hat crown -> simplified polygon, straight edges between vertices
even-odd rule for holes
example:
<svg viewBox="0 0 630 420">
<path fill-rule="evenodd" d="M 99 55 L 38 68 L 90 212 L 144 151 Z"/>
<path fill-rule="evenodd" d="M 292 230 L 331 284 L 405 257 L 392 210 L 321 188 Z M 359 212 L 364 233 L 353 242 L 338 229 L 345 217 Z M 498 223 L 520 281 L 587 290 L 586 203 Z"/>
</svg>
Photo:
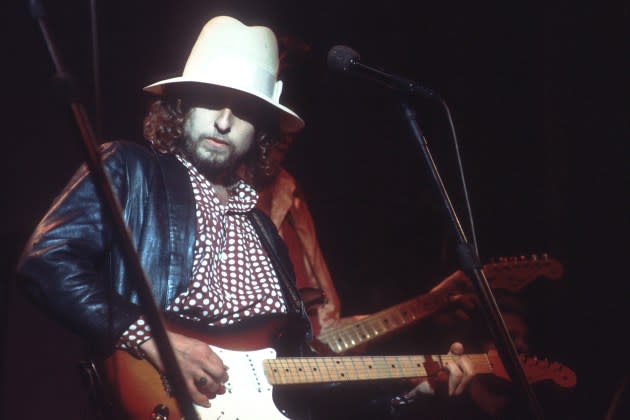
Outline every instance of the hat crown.
<svg viewBox="0 0 630 420">
<path fill-rule="evenodd" d="M 278 66 L 278 50 L 276 38 L 272 31 L 268 28 L 260 26 L 247 26 L 235 19 L 227 16 L 221 16 L 213 19 L 205 24 L 192 49 L 185 66 L 182 76 L 189 78 L 197 78 L 201 81 L 206 80 L 210 82 L 260 94 L 276 101 L 279 99 L 279 92 L 275 92 Z"/>
<path fill-rule="evenodd" d="M 278 50 L 276 38 L 272 31 L 268 27 L 256 26 L 248 27 L 241 22 L 228 16 L 220 16 L 210 20 L 205 24 L 192 49 L 185 68 L 203 67 L 204 58 L 213 57 L 231 57 L 258 64 L 263 70 L 276 75 L 278 68 Z"/>
<path fill-rule="evenodd" d="M 286 130 L 293 131 L 299 130 L 304 124 L 297 114 L 280 104 L 279 100 L 282 90 L 282 82 L 277 79 L 279 63 L 277 41 L 275 35 L 269 28 L 261 26 L 248 26 L 229 16 L 220 16 L 212 19 L 204 25 L 189 55 L 182 75 L 146 86 L 144 90 L 162 95 L 164 86 L 185 83 L 193 83 L 227 87 L 247 93 L 265 101 L 281 111 L 281 123 Z"/>
</svg>

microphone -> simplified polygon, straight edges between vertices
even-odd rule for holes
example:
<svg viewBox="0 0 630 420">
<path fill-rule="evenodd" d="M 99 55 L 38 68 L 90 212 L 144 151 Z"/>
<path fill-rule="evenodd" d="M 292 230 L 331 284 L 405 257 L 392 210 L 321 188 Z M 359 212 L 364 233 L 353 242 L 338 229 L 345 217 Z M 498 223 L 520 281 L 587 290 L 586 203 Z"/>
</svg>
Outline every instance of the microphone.
<svg viewBox="0 0 630 420">
<path fill-rule="evenodd" d="M 431 89 L 420 85 L 414 81 L 406 79 L 396 75 L 386 73 L 373 67 L 368 66 L 360 62 L 360 54 L 348 46 L 338 45 L 331 48 L 328 53 L 327 62 L 329 68 L 334 71 L 345 72 L 352 73 L 364 78 L 378 83 L 390 89 L 403 93 L 418 95 L 430 99 L 439 99 L 439 95 Z"/>
</svg>

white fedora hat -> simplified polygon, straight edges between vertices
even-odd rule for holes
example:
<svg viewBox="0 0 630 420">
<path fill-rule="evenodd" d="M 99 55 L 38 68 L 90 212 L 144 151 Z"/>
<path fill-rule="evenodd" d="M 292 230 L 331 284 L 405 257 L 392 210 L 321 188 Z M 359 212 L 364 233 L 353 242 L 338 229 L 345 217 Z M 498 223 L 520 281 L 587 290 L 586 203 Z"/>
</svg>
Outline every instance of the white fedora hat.
<svg viewBox="0 0 630 420">
<path fill-rule="evenodd" d="M 199 84 L 204 85 L 226 87 L 250 94 L 281 111 L 280 125 L 283 130 L 293 132 L 300 130 L 304 125 L 304 121 L 293 111 L 279 103 L 282 86 L 282 81 L 276 79 L 279 65 L 277 39 L 269 28 L 261 26 L 247 26 L 232 17 L 220 16 L 212 19 L 205 24 L 188 58 L 182 75 L 157 82 L 143 88 L 143 90 L 161 96 L 168 87 L 173 87 Z"/>
</svg>

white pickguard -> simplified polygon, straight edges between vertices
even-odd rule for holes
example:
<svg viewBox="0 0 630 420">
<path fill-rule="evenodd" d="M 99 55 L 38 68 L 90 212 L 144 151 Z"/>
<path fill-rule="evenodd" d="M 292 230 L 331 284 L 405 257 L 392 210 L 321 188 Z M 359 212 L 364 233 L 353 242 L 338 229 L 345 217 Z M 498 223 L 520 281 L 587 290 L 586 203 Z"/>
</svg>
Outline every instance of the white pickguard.
<svg viewBox="0 0 630 420">
<path fill-rule="evenodd" d="M 201 420 L 287 420 L 287 417 L 278 410 L 273 401 L 272 392 L 272 387 L 267 380 L 263 370 L 263 359 L 276 359 L 276 350 L 269 348 L 253 351 L 235 351 L 223 349 L 218 347 L 210 346 L 228 368 L 229 380 L 225 385 L 226 393 L 210 400 L 211 408 L 195 406 Z"/>
</svg>

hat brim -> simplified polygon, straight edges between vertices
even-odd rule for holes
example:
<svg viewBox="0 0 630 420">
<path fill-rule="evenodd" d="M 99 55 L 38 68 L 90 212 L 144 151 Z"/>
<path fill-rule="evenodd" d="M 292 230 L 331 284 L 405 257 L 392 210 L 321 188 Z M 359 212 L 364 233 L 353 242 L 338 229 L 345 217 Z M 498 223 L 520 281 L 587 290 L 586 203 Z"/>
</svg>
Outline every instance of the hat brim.
<svg viewBox="0 0 630 420">
<path fill-rule="evenodd" d="M 174 91 L 198 87 L 231 89 L 248 94 L 261 101 L 264 105 L 269 105 L 279 112 L 279 119 L 280 129 L 286 132 L 294 133 L 300 130 L 304 127 L 305 123 L 295 112 L 283 105 L 272 101 L 264 95 L 256 92 L 243 90 L 235 86 L 231 86 L 223 84 L 217 84 L 187 77 L 181 76 L 176 77 L 160 81 L 144 87 L 143 91 L 160 96 L 170 91 Z"/>
</svg>

